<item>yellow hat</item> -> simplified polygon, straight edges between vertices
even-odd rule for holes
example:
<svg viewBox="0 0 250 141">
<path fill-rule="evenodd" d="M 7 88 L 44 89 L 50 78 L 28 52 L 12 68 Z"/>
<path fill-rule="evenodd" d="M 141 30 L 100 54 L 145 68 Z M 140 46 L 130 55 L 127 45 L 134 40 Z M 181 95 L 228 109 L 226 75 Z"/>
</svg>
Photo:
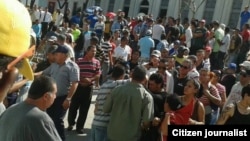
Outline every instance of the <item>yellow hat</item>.
<svg viewBox="0 0 250 141">
<path fill-rule="evenodd" d="M 27 51 L 30 45 L 30 37 L 31 23 L 31 19 L 29 14 L 26 8 L 17 0 L 0 0 L 0 11 L 1 15 L 0 26 L 0 54 L 9 56 L 14 57 L 18 57 Z M 28 58 L 24 58 L 24 62 L 19 70 L 21 74 L 22 74 L 27 78 L 31 80 L 34 78 L 32 70 L 29 64 Z"/>
</svg>

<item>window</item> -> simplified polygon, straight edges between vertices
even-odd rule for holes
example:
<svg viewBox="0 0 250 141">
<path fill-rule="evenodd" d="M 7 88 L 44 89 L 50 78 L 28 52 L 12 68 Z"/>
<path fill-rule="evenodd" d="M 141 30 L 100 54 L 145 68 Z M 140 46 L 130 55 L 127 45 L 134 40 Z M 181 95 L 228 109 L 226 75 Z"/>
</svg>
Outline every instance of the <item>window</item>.
<svg viewBox="0 0 250 141">
<path fill-rule="evenodd" d="M 74 2 L 73 4 L 73 8 L 72 15 L 76 15 L 78 11 L 77 12 L 77 8 L 78 2 Z"/>
<path fill-rule="evenodd" d="M 180 5 L 180 15 L 181 19 L 188 18 L 188 16 L 190 8 L 189 9 L 190 0 L 181 0 Z"/>
<path fill-rule="evenodd" d="M 101 2 L 101 0 L 95 0 L 95 6 L 100 6 Z"/>
<path fill-rule="evenodd" d="M 163 0 L 161 1 L 160 12 L 158 16 L 163 18 L 164 17 L 166 16 L 167 12 L 167 11 L 169 0 Z"/>
<path fill-rule="evenodd" d="M 148 14 L 149 4 L 148 0 L 143 0 L 140 5 L 141 5 L 140 8 L 139 14 L 140 13 Z"/>
<path fill-rule="evenodd" d="M 204 18 L 207 22 L 208 23 L 212 22 L 215 8 L 216 2 L 218 0 L 207 0 L 206 2 L 205 11 L 204 9 L 203 20 Z"/>
<path fill-rule="evenodd" d="M 114 6 L 115 0 L 110 0 L 109 3 L 108 11 L 110 11 L 108 12 L 114 11 Z"/>
<path fill-rule="evenodd" d="M 243 4 L 243 0 L 233 0 L 232 8 L 229 21 L 228 26 L 231 27 L 237 27 L 237 25 L 240 17 L 242 2 Z"/>
<path fill-rule="evenodd" d="M 123 11 L 125 12 L 125 17 L 127 17 L 129 11 L 130 3 L 131 0 L 125 0 L 124 3 Z"/>
</svg>

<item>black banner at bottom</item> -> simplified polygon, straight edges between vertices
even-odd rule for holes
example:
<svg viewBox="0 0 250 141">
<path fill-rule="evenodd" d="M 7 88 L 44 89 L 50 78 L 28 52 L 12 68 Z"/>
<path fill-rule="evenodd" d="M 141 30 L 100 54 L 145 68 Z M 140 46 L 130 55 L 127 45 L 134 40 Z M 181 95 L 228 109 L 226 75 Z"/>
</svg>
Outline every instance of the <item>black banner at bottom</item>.
<svg viewBox="0 0 250 141">
<path fill-rule="evenodd" d="M 215 138 L 222 137 L 220 138 L 226 139 L 230 139 L 233 137 L 237 137 L 237 139 L 249 139 L 250 135 L 250 126 L 248 125 L 229 125 L 183 125 L 169 125 L 168 128 L 168 141 L 173 141 L 181 138 L 199 140 L 204 140 L 209 141 Z"/>
</svg>

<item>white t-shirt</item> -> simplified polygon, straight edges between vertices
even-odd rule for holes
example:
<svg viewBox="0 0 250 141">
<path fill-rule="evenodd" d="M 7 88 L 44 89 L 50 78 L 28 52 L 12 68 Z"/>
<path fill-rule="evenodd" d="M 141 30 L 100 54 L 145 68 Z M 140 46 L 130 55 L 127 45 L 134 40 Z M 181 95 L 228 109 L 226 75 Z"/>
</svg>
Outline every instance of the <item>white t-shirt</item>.
<svg viewBox="0 0 250 141">
<path fill-rule="evenodd" d="M 193 36 L 192 31 L 190 27 L 188 27 L 185 31 L 185 35 L 186 41 L 185 42 L 187 47 L 190 48 L 191 46 L 191 40 Z"/>
<path fill-rule="evenodd" d="M 116 47 L 114 51 L 113 57 L 115 57 L 117 59 L 121 58 L 122 59 L 125 61 L 128 61 L 128 57 L 130 53 L 131 55 L 131 48 L 127 45 L 123 48 L 120 46 Z"/>
<path fill-rule="evenodd" d="M 160 24 L 155 24 L 152 29 L 152 39 L 156 39 L 160 41 L 161 39 L 161 34 L 164 33 L 165 33 L 165 28 Z"/>
<path fill-rule="evenodd" d="M 219 50 L 222 52 L 226 53 L 229 48 L 230 42 L 230 34 L 226 34 L 223 38 L 222 40 L 223 46 L 222 44 Z"/>
</svg>

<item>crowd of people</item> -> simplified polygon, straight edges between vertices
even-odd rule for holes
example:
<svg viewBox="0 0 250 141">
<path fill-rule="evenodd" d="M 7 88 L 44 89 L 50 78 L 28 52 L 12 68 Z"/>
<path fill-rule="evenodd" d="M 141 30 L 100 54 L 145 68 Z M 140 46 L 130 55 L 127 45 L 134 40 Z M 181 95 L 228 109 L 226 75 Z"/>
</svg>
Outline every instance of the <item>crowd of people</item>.
<svg viewBox="0 0 250 141">
<path fill-rule="evenodd" d="M 0 38 L 0 42 L 5 43 L 6 51 L 0 49 L 1 59 L 6 61 L 1 64 L 2 74 L 0 84 L 0 115 L 0 140 L 66 140 L 64 121 L 66 115 L 68 119 L 67 131 L 72 131 L 75 127 L 78 134 L 83 134 L 85 124 L 92 98 L 93 88 L 98 90 L 95 104 L 94 117 L 91 128 L 93 141 L 163 141 L 167 140 L 168 130 L 168 125 L 190 125 L 241 124 L 246 125 L 250 124 L 250 61 L 248 57 L 250 30 L 250 24 L 243 23 L 242 29 L 232 28 L 217 21 L 208 22 L 203 19 L 180 19 L 172 17 L 155 17 L 151 15 L 138 16 L 133 18 L 125 17 L 123 10 L 118 10 L 115 17 L 106 16 L 102 10 L 95 10 L 93 14 L 84 16 L 79 12 L 71 17 L 70 12 L 65 16 L 59 9 L 51 13 L 45 8 L 35 6 L 27 12 L 28 16 L 20 15 L 23 10 L 22 6 L 13 0 L 3 0 L 0 4 L 1 13 L 9 13 L 8 6 L 13 5 L 17 7 L 17 11 L 12 12 L 10 16 L 30 19 L 32 25 L 25 23 L 23 19 L 18 19 L 21 26 L 16 30 L 5 32 L 7 38 Z M 11 69 L 8 64 L 17 58 L 28 49 L 28 45 L 31 49 L 34 45 L 36 49 L 34 56 L 22 56 L 32 67 L 34 80 L 17 65 Z M 7 41 L 12 40 L 12 34 L 22 37 L 9 45 Z M 14 55 L 16 46 L 14 43 L 19 43 L 21 51 Z M 0 22 L 0 29 L 7 30 Z M 19 68 L 20 74 L 16 71 L 15 67 Z M 10 46 L 12 50 L 6 50 Z M 37 135 L 35 131 L 40 131 Z"/>
</svg>

